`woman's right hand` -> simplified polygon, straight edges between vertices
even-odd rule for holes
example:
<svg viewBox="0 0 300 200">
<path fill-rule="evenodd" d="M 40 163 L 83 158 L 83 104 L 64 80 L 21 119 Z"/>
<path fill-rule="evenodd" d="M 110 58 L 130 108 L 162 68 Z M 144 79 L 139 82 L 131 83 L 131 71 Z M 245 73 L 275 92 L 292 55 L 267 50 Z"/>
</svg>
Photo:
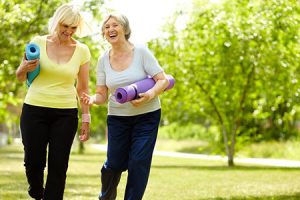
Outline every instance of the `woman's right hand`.
<svg viewBox="0 0 300 200">
<path fill-rule="evenodd" d="M 21 63 L 16 71 L 16 75 L 18 80 L 21 81 L 25 81 L 27 77 L 27 73 L 33 71 L 37 67 L 39 63 L 39 59 L 30 60 L 26 60 L 25 58 L 25 54 L 24 52 L 24 56 Z"/>
<path fill-rule="evenodd" d="M 88 94 L 84 93 L 82 93 L 82 97 L 81 95 L 80 99 L 84 104 L 88 105 L 92 105 L 94 102 L 94 96 L 89 96 Z"/>
<path fill-rule="evenodd" d="M 27 60 L 24 58 L 21 64 L 21 66 L 25 72 L 30 72 L 35 70 L 39 63 L 39 59 L 29 60 Z"/>
</svg>

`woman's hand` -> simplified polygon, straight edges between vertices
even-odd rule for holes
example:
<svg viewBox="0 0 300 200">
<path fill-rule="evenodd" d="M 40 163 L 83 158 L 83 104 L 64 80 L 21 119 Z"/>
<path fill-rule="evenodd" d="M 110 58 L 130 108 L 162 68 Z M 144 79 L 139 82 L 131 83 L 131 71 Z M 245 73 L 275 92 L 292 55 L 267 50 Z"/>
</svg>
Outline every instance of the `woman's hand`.
<svg viewBox="0 0 300 200">
<path fill-rule="evenodd" d="M 90 124 L 86 122 L 82 122 L 82 124 L 80 130 L 80 134 L 79 138 L 81 142 L 84 142 L 88 140 L 89 138 L 89 126 Z"/>
<path fill-rule="evenodd" d="M 24 71 L 29 72 L 34 71 L 37 67 L 39 63 L 39 59 L 29 60 L 24 59 L 21 65 L 23 65 L 23 68 L 27 69 Z"/>
<path fill-rule="evenodd" d="M 148 91 L 144 93 L 140 93 L 139 96 L 139 98 L 134 100 L 130 101 L 133 105 L 133 106 L 137 107 L 149 101 L 155 97 L 156 95 L 154 91 L 150 89 L 149 91 L 148 89 Z"/>
<path fill-rule="evenodd" d="M 169 84 L 169 82 L 164 72 L 161 72 L 157 74 L 152 78 L 154 79 L 156 83 L 155 84 L 151 89 L 144 93 L 140 93 L 139 96 L 141 98 L 136 99 L 130 102 L 134 105 L 133 106 L 137 107 L 143 104 L 144 103 L 149 101 L 154 98 L 160 94 L 166 89 Z"/>
<path fill-rule="evenodd" d="M 80 98 L 81 101 L 86 105 L 93 105 L 93 104 L 95 100 L 94 96 L 90 96 L 87 94 L 83 92 L 81 97 Z"/>
<path fill-rule="evenodd" d="M 21 63 L 16 71 L 16 75 L 18 80 L 21 81 L 25 81 L 27 77 L 27 72 L 31 72 L 31 71 L 35 70 L 39 63 L 39 59 L 30 60 L 26 60 L 25 57 L 25 53 Z"/>
<path fill-rule="evenodd" d="M 27 73 L 28 72 L 34 71 L 38 65 L 39 63 L 39 59 L 29 60 L 26 59 L 26 55 L 25 52 L 21 63 L 20 66 L 23 70 L 24 71 Z"/>
</svg>

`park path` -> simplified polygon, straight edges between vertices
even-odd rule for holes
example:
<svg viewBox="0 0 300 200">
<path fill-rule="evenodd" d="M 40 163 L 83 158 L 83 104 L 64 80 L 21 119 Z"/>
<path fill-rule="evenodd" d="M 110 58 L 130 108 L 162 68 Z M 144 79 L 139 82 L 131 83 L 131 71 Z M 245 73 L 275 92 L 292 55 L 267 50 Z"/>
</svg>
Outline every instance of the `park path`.
<svg viewBox="0 0 300 200">
<path fill-rule="evenodd" d="M 289 160 L 279 159 L 274 159 L 254 158 L 235 158 L 235 163 L 246 164 L 253 164 L 265 166 L 284 167 L 296 168 L 300 168 L 300 161 Z M 216 156 L 200 154 L 183 153 L 177 152 L 171 152 L 155 150 L 154 152 L 154 156 L 163 156 L 168 157 L 187 158 L 194 159 L 211 160 L 222 161 L 227 162 L 227 157 L 220 156 Z M 96 149 L 102 151 L 106 152 L 106 145 L 100 144 L 92 144 L 91 146 Z"/>
</svg>

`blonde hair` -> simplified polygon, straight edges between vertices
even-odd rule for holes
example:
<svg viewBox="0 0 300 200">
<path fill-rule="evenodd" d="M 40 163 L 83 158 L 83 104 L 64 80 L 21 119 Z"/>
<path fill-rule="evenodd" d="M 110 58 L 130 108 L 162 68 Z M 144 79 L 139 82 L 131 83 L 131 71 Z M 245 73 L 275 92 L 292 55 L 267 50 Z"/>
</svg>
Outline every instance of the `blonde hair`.
<svg viewBox="0 0 300 200">
<path fill-rule="evenodd" d="M 92 33 L 92 29 L 91 28 L 85 21 L 81 14 L 79 9 L 80 8 L 75 5 L 71 4 L 64 4 L 58 8 L 55 12 L 53 16 L 50 18 L 48 26 L 48 30 L 51 35 L 55 33 L 57 30 L 59 24 L 62 23 L 71 26 L 77 26 L 77 31 L 76 29 L 75 35 L 79 37 L 83 37 L 88 35 Z"/>
<path fill-rule="evenodd" d="M 102 27 L 101 28 L 102 32 L 102 36 L 104 37 L 105 25 L 110 18 L 113 18 L 117 20 L 122 26 L 124 30 L 125 34 L 125 37 L 127 41 L 130 37 L 131 33 L 131 29 L 129 24 L 129 20 L 128 19 L 125 15 L 117 13 L 111 13 L 107 15 L 104 19 L 102 23 Z"/>
</svg>

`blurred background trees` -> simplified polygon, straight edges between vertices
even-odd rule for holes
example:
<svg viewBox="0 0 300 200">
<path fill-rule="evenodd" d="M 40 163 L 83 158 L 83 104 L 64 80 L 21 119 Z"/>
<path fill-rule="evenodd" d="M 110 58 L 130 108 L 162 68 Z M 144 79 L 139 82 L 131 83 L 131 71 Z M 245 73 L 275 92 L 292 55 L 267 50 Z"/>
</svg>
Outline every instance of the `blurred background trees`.
<svg viewBox="0 0 300 200">
<path fill-rule="evenodd" d="M 0 99 L 0 132 L 7 133 L 9 134 L 9 138 L 14 135 L 18 137 L 19 133 L 18 126 L 22 103 L 27 90 L 26 85 L 17 81 L 15 76 L 15 72 L 21 61 L 25 49 L 25 45 L 36 35 L 48 34 L 48 21 L 58 7 L 62 4 L 69 1 L 63 0 L 40 0 L 28 1 L 10 0 L 8 1 L 1 1 L 0 6 L 0 18 L 1 22 L 0 26 L 1 30 L 0 35 L 1 38 L 0 43 Z M 91 73 L 91 81 L 90 86 L 92 92 L 95 87 L 95 76 L 94 71 L 100 51 L 103 50 L 103 46 L 99 45 L 100 42 L 89 37 L 79 39 L 88 45 L 92 54 Z M 99 22 L 102 18 L 102 15 L 99 10 L 104 1 L 92 0 L 84 3 L 82 11 L 91 13 L 95 21 Z M 98 108 L 97 112 L 93 107 L 93 121 L 95 125 L 91 128 L 95 132 L 105 129 L 105 123 L 103 117 L 105 114 L 105 108 Z"/>
<path fill-rule="evenodd" d="M 223 154 L 227 156 L 229 165 L 234 165 L 234 155 L 242 146 L 263 141 L 283 141 L 299 139 L 299 98 L 300 88 L 299 81 L 300 59 L 299 31 L 300 25 L 300 5 L 298 1 L 284 0 L 271 0 L 267 1 L 253 0 L 220 0 L 217 4 L 212 1 L 194 0 L 191 10 L 179 10 L 165 23 L 163 36 L 149 42 L 149 46 L 156 56 L 166 72 L 172 74 L 176 80 L 175 87 L 161 96 L 163 112 L 160 136 L 166 138 L 204 140 L 208 142 L 208 148 L 199 149 L 199 153 L 218 154 Z M 1 1 L 0 8 L 1 31 L 0 50 L 0 132 L 4 132 L 17 136 L 20 110 L 27 86 L 18 82 L 15 77 L 15 71 L 21 60 L 25 46 L 35 34 L 47 34 L 47 24 L 55 9 L 64 1 L 51 0 L 15 1 Z M 105 124 L 106 106 L 95 106 L 91 108 L 93 117 L 92 130 L 92 137 L 103 139 L 105 135 Z M 95 72 L 97 60 L 104 49 L 101 41 L 88 37 L 80 40 L 89 45 L 92 55 L 92 60 L 90 76 L 90 84 L 91 92 L 95 91 Z M 100 24 L 102 16 L 100 9 L 102 1 L 91 0 L 85 2 L 83 10 L 92 14 L 96 22 Z M 185 25 L 178 26 L 183 20 Z"/>
<path fill-rule="evenodd" d="M 233 165 L 233 159 L 236 147 L 248 143 L 266 140 L 287 140 L 298 136 L 297 123 L 299 119 L 299 82 L 300 52 L 299 37 L 300 17 L 299 12 L 300 6 L 298 1 L 278 0 L 263 1 L 255 0 L 222 1 L 218 4 L 214 4 L 209 1 L 194 1 L 193 9 L 187 13 L 183 10 L 179 10 L 166 27 L 166 37 L 157 39 L 151 42 L 151 47 L 159 58 L 160 63 L 165 66 L 167 72 L 173 73 L 176 78 L 177 82 L 175 91 L 167 93 L 163 100 L 166 121 L 176 123 L 180 126 L 190 124 L 200 124 L 205 127 L 217 126 L 216 139 L 219 149 L 225 150 L 229 165 Z M 179 30 L 176 26 L 176 22 L 187 16 L 185 28 Z M 181 134 L 180 130 L 177 134 Z"/>
</svg>

